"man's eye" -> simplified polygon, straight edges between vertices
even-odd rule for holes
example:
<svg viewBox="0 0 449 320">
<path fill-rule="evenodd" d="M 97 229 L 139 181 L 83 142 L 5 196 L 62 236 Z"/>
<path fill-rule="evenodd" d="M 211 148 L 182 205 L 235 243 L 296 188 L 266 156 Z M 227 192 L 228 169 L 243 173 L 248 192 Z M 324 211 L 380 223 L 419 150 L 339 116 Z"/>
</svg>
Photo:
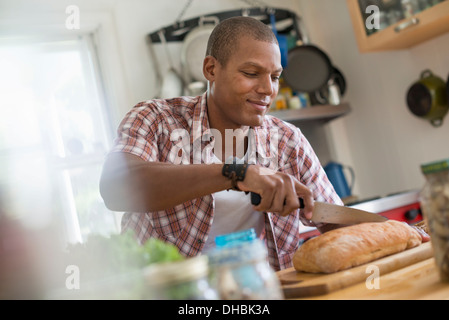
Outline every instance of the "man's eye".
<svg viewBox="0 0 449 320">
<path fill-rule="evenodd" d="M 247 72 L 243 72 L 244 75 L 250 77 L 256 77 L 257 75 L 257 73 Z"/>
</svg>

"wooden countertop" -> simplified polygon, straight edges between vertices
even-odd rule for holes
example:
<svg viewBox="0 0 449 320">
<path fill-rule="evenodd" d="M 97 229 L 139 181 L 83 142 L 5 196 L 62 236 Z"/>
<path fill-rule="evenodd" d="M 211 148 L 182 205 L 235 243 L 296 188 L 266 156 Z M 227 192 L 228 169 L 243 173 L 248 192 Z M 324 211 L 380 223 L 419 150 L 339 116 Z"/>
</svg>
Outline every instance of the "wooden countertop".
<svg viewBox="0 0 449 320">
<path fill-rule="evenodd" d="M 368 289 L 365 282 L 359 283 L 355 285 L 323 295 L 300 298 L 296 300 L 393 300 L 449 300 L 449 283 L 441 282 L 435 264 L 434 258 L 430 258 L 381 276 L 379 278 L 379 284 L 378 288 Z"/>
</svg>

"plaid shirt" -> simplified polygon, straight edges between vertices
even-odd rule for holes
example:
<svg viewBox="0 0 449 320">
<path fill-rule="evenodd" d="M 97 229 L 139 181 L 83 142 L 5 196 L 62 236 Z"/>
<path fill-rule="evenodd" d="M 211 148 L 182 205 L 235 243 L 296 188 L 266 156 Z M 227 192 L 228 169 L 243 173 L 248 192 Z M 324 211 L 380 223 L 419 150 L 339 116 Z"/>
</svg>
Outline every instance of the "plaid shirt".
<svg viewBox="0 0 449 320">
<path fill-rule="evenodd" d="M 191 163 L 213 163 L 212 150 L 215 142 L 210 130 L 207 113 L 206 94 L 196 97 L 182 97 L 164 100 L 158 99 L 139 103 L 128 112 L 118 128 L 118 136 L 111 152 L 128 152 L 150 162 Z M 299 128 L 267 114 L 261 127 L 251 128 L 249 148 L 249 162 L 290 174 L 294 176 L 311 189 L 315 200 L 333 203 L 342 203 L 328 179 L 317 157 Z M 143 213 L 125 213 L 122 219 L 122 230 L 131 229 L 135 231 L 141 244 L 151 237 L 158 238 L 176 245 L 184 256 L 194 256 L 200 254 L 209 233 L 214 213 L 214 195 L 207 195 L 162 211 Z M 302 221 L 298 210 L 285 217 L 272 213 L 264 213 L 265 228 L 261 236 L 266 243 L 270 265 L 276 270 L 292 267 L 292 256 L 298 248 L 300 239 L 299 227 Z"/>
</svg>

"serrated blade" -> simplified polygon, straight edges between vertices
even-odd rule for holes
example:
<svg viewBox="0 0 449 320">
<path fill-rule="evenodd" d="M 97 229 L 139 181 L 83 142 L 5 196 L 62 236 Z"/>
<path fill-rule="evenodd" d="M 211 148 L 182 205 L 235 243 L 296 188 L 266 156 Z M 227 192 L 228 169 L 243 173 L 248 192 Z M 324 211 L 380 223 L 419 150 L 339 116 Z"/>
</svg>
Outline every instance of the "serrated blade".
<svg viewBox="0 0 449 320">
<path fill-rule="evenodd" d="M 352 225 L 367 222 L 383 222 L 388 220 L 388 219 L 378 214 L 373 213 L 361 210 L 338 205 L 320 202 L 315 202 L 313 211 L 312 220 L 313 222 L 328 223 L 347 225 Z"/>
</svg>

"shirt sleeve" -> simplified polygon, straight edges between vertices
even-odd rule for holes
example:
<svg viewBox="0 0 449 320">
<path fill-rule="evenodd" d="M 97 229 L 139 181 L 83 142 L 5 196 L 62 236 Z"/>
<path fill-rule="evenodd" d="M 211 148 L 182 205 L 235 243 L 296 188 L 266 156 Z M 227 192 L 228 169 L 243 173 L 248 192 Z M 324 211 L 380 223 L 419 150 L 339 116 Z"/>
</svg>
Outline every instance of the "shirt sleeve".
<svg viewBox="0 0 449 320">
<path fill-rule="evenodd" d="M 329 180 L 323 168 L 319 159 L 305 136 L 301 132 L 300 136 L 298 164 L 299 165 L 300 179 L 301 182 L 310 188 L 313 193 L 314 199 L 317 201 L 327 202 L 337 204 L 344 204 L 337 194 L 333 186 Z"/>
<path fill-rule="evenodd" d="M 153 111 L 155 107 L 146 103 L 140 103 L 129 111 L 121 122 L 117 130 L 117 136 L 114 141 L 114 145 L 110 152 L 126 152 L 137 156 L 146 161 L 158 161 L 159 156 L 158 145 L 158 134 L 159 128 L 158 124 L 157 113 Z"/>
<path fill-rule="evenodd" d="M 342 201 L 336 192 L 333 186 L 329 180 L 322 166 L 320 161 L 306 137 L 302 133 L 299 128 L 295 128 L 296 139 L 289 139 L 290 143 L 289 147 L 290 161 L 288 166 L 292 173 L 305 185 L 312 191 L 314 200 L 317 201 L 343 205 Z M 301 214 L 300 219 L 303 224 L 309 226 L 321 226 L 308 220 Z"/>
</svg>

